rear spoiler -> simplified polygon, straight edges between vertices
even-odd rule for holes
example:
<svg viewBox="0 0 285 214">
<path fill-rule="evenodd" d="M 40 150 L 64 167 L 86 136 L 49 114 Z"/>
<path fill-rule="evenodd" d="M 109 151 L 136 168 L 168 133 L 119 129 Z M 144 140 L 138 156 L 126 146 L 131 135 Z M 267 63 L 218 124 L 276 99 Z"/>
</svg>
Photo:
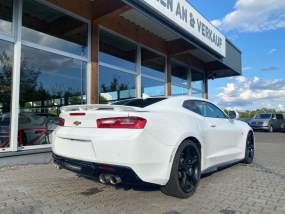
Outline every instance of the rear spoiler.
<svg viewBox="0 0 285 214">
<path fill-rule="evenodd" d="M 90 111 L 100 109 L 112 110 L 113 109 L 115 111 L 134 111 L 139 112 L 137 111 L 143 112 L 147 111 L 146 110 L 142 108 L 129 106 L 117 105 L 98 104 L 97 104 L 92 104 L 88 105 L 78 105 L 64 106 L 60 108 L 61 113 L 62 112 L 71 111 Z"/>
</svg>

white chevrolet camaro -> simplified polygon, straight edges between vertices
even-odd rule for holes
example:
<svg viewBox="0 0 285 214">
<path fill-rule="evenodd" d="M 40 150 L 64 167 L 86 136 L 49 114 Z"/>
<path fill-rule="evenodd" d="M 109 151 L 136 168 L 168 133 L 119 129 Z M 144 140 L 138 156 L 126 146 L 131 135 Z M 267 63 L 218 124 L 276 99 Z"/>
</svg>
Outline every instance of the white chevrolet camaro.
<svg viewBox="0 0 285 214">
<path fill-rule="evenodd" d="M 218 107 L 209 101 L 204 99 L 191 97 L 173 97 L 139 98 L 119 101 L 109 105 L 93 105 L 71 106 L 62 107 L 59 125 L 52 134 L 54 160 L 58 168 L 64 168 L 77 173 L 99 178 L 102 183 L 155 184 L 160 185 L 163 193 L 180 198 L 187 198 L 194 194 L 198 186 L 201 175 L 215 172 L 220 168 L 241 161 L 249 164 L 253 161 L 255 144 L 253 131 L 247 123 L 236 120 L 238 116 L 237 112 L 230 112 L 229 117 Z"/>
</svg>

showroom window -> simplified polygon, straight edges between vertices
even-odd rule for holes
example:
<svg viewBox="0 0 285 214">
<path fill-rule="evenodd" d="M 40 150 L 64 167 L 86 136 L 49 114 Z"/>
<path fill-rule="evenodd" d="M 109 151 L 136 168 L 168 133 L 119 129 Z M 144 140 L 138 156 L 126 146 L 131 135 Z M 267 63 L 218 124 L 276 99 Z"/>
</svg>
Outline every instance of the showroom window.
<svg viewBox="0 0 285 214">
<path fill-rule="evenodd" d="M 12 34 L 12 28 L 13 10 L 13 0 L 0 0 L 0 33 L 8 34 Z"/>
<path fill-rule="evenodd" d="M 191 76 L 191 91 L 192 96 L 202 98 L 204 98 L 204 74 L 202 72 L 192 69 Z"/>
<path fill-rule="evenodd" d="M 166 57 L 156 52 L 144 47 L 141 47 L 141 92 L 146 94 L 152 97 L 159 96 L 164 96 L 165 94 L 166 64 Z"/>
<path fill-rule="evenodd" d="M 84 19 L 70 14 L 54 7 L 50 7 L 48 3 L 31 0 L 0 0 L 0 152 L 28 149 L 46 148 L 51 147 L 51 134 L 58 124 L 59 120 L 60 107 L 67 105 L 85 104 L 88 102 L 87 77 L 87 68 L 90 64 L 90 49 L 88 37 L 90 33 L 90 23 Z M 12 17 L 18 17 L 16 20 Z"/>
<path fill-rule="evenodd" d="M 136 66 L 136 44 L 133 43 L 128 41 L 127 40 L 108 32 L 104 30 L 100 29 L 99 34 L 99 60 L 101 64 L 103 63 L 125 69 L 135 72 Z"/>
<path fill-rule="evenodd" d="M 87 56 L 87 46 L 88 24 L 84 22 L 74 18 L 59 11 L 37 2 L 33 0 L 24 0 L 23 3 L 22 26 L 22 39 L 26 41 L 34 43 L 51 48 L 57 49 L 62 51 L 81 56 Z"/>
<path fill-rule="evenodd" d="M 124 72 L 114 69 L 109 68 L 104 66 L 100 66 L 99 68 L 100 72 L 100 104 L 107 104 L 115 101 L 132 98 L 136 97 L 135 80 L 135 75 L 130 73 Z"/>
<path fill-rule="evenodd" d="M 10 135 L 11 111 L 11 107 L 12 85 L 13 63 L 13 43 L 5 41 L 0 39 L 0 150 L 4 151 L 11 146 L 9 141 Z"/>
<path fill-rule="evenodd" d="M 106 104 L 121 100 L 132 98 L 136 97 L 136 68 L 137 54 L 136 56 L 137 49 L 137 45 L 127 40 L 102 29 L 100 29 L 99 34 L 99 94 L 100 92 L 99 101 L 100 104 Z"/>
<path fill-rule="evenodd" d="M 142 74 L 157 78 L 162 79 L 166 78 L 165 77 L 165 57 L 161 55 L 142 47 L 141 50 L 141 72 Z"/>
<path fill-rule="evenodd" d="M 189 72 L 189 67 L 183 64 L 178 61 L 174 60 L 172 60 L 171 63 L 171 83 L 172 81 L 171 90 L 172 96 L 188 96 L 188 92 L 190 87 L 189 80 L 188 81 L 189 77 L 190 70 Z"/>
</svg>

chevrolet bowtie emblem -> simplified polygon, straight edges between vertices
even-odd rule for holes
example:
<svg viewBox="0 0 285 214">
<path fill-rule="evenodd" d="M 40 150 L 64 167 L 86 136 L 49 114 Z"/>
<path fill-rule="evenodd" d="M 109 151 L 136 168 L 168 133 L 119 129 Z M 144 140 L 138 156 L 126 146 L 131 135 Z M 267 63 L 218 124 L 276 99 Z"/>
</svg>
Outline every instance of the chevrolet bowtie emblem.
<svg viewBox="0 0 285 214">
<path fill-rule="evenodd" d="M 77 126 L 82 124 L 80 123 L 82 122 L 77 121 L 76 120 L 73 124 Z"/>
</svg>

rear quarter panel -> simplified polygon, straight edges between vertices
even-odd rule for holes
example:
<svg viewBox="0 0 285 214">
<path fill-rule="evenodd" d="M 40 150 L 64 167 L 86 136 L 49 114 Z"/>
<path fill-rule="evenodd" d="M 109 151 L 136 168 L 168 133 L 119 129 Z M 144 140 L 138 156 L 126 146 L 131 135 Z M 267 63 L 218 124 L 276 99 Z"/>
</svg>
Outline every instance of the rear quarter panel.
<svg viewBox="0 0 285 214">
<path fill-rule="evenodd" d="M 147 119 L 147 123 L 144 129 L 148 132 L 161 142 L 168 146 L 172 146 L 176 150 L 180 145 L 186 138 L 193 137 L 197 139 L 201 144 L 202 150 L 201 152 L 203 157 L 205 153 L 205 137 L 206 131 L 205 122 L 203 117 L 188 110 L 182 107 L 175 110 L 167 109 L 145 112 L 134 112 L 130 113 L 130 116 L 138 116 Z M 208 163 L 204 163 L 204 159 L 202 157 L 202 170 Z"/>
</svg>

